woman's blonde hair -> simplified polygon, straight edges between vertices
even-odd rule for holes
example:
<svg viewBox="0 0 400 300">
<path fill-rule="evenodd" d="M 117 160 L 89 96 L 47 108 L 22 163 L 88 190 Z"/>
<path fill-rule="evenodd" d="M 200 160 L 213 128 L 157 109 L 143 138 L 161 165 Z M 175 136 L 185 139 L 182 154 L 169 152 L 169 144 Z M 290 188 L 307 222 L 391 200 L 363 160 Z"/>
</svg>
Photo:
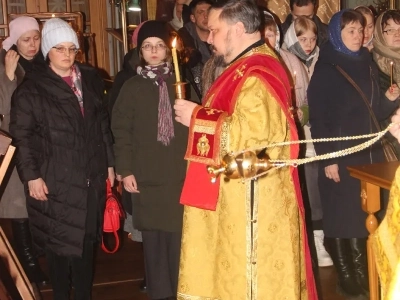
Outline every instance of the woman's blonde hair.
<svg viewBox="0 0 400 300">
<path fill-rule="evenodd" d="M 295 33 L 297 37 L 300 36 L 309 30 L 313 32 L 313 33 L 317 35 L 317 27 L 314 21 L 313 21 L 309 18 L 304 16 L 300 16 L 294 20 L 294 25 Z"/>
</svg>

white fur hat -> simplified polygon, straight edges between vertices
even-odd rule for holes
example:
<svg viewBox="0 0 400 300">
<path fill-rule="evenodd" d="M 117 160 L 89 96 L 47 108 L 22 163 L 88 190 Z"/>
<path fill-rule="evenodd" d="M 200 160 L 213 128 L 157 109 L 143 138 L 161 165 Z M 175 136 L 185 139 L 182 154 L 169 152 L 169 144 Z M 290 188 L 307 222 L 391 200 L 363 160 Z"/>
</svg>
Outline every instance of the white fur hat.
<svg viewBox="0 0 400 300">
<path fill-rule="evenodd" d="M 53 47 L 60 43 L 66 42 L 70 42 L 74 44 L 77 49 L 79 48 L 79 44 L 78 39 L 76 33 L 69 24 L 61 19 L 57 18 L 52 18 L 45 22 L 42 32 L 41 49 L 44 57 L 46 58 L 49 51 Z"/>
</svg>

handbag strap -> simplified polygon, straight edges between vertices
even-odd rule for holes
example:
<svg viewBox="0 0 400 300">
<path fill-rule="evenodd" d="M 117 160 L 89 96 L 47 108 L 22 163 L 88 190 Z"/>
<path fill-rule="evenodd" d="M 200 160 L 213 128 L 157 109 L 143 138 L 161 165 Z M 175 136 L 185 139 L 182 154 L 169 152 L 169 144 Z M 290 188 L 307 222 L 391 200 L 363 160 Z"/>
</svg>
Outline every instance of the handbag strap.
<svg viewBox="0 0 400 300">
<path fill-rule="evenodd" d="M 104 252 L 111 254 L 115 253 L 119 248 L 120 242 L 118 233 L 116 229 L 114 228 L 113 223 L 111 219 L 110 214 L 105 214 L 108 218 L 113 230 L 112 232 L 114 236 L 115 240 L 115 246 L 113 250 L 109 250 L 104 243 L 104 232 L 102 235 L 102 244 L 101 246 Z"/>
<path fill-rule="evenodd" d="M 367 99 L 366 95 L 364 93 L 361 89 L 349 75 L 339 66 L 335 64 L 336 69 L 348 80 L 359 93 L 364 101 L 367 107 L 374 124 L 379 133 L 380 129 L 381 131 L 379 124 L 373 111 L 370 104 Z"/>
</svg>

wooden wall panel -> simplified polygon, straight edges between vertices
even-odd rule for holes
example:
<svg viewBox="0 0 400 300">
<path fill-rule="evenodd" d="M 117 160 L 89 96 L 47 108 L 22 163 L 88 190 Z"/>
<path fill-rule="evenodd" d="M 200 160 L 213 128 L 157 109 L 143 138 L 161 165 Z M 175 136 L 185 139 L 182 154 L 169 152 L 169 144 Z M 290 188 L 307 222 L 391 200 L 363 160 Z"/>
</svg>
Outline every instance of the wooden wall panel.
<svg viewBox="0 0 400 300">
<path fill-rule="evenodd" d="M 108 34 L 105 29 L 107 28 L 107 7 L 108 3 L 107 0 L 90 0 L 90 13 L 92 17 L 91 20 L 90 25 L 91 32 L 94 33 L 94 38 L 96 47 L 97 63 L 99 68 L 105 70 L 108 74 L 110 71 L 109 51 L 108 38 Z"/>
</svg>

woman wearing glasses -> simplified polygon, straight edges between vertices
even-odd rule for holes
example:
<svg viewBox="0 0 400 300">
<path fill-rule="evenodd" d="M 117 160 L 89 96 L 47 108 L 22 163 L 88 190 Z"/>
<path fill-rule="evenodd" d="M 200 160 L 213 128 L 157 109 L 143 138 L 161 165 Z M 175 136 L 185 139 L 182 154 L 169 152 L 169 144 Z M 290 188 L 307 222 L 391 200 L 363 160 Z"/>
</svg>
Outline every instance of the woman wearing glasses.
<svg viewBox="0 0 400 300">
<path fill-rule="evenodd" d="M 157 21 L 146 21 L 139 30 L 137 44 L 140 63 L 137 67 L 137 75 L 125 82 L 119 94 L 113 109 L 112 118 L 112 129 L 115 140 L 116 171 L 122 178 L 125 190 L 133 194 L 132 198 L 134 227 L 142 231 L 147 287 L 149 299 L 176 299 L 177 289 L 182 225 L 183 207 L 179 202 L 186 171 L 186 163 L 184 159 L 188 134 L 186 127 L 175 121 L 172 109 L 175 98 L 175 77 L 172 73 L 171 64 L 171 51 L 168 31 L 165 23 Z M 192 97 L 196 94 L 192 91 Z"/>
<path fill-rule="evenodd" d="M 398 104 L 399 89 L 395 84 L 385 90 L 379 89 L 379 77 L 377 65 L 372 61 L 368 48 L 362 47 L 365 19 L 362 14 L 354 10 L 342 10 L 334 15 L 329 24 L 330 40 L 321 50 L 308 90 L 308 96 L 310 115 L 311 133 L 313 139 L 355 136 L 369 134 L 380 130 L 374 126 L 368 107 L 370 107 L 378 121 L 388 117 Z M 331 256 L 338 275 L 338 290 L 347 297 L 365 296 L 368 292 L 368 281 L 366 251 L 366 239 L 368 235 L 365 225 L 366 214 L 360 208 L 360 182 L 348 174 L 347 166 L 375 163 L 385 161 L 382 146 L 378 143 L 362 151 L 341 157 L 320 161 L 318 182 L 323 212 L 323 228 L 325 236 L 325 246 Z M 338 151 L 360 144 L 360 140 L 353 140 L 314 144 L 317 155 Z"/>
<path fill-rule="evenodd" d="M 52 18 L 46 22 L 43 28 L 41 49 L 47 63 L 37 63 L 31 72 L 26 74 L 26 79 L 18 88 L 13 96 L 11 114 L 10 130 L 17 148 L 17 169 L 26 189 L 28 214 L 35 246 L 45 251 L 49 269 L 50 278 L 53 289 L 53 298 L 59 300 L 69 299 L 70 284 L 70 274 L 75 292 L 75 299 L 91 299 L 91 294 L 94 252 L 100 237 L 105 198 L 105 182 L 108 177 L 113 184 L 114 180 L 112 145 L 112 137 L 109 129 L 107 112 L 102 103 L 102 81 L 94 69 L 74 62 L 79 46 L 76 34 L 66 22 L 57 18 Z"/>
</svg>

